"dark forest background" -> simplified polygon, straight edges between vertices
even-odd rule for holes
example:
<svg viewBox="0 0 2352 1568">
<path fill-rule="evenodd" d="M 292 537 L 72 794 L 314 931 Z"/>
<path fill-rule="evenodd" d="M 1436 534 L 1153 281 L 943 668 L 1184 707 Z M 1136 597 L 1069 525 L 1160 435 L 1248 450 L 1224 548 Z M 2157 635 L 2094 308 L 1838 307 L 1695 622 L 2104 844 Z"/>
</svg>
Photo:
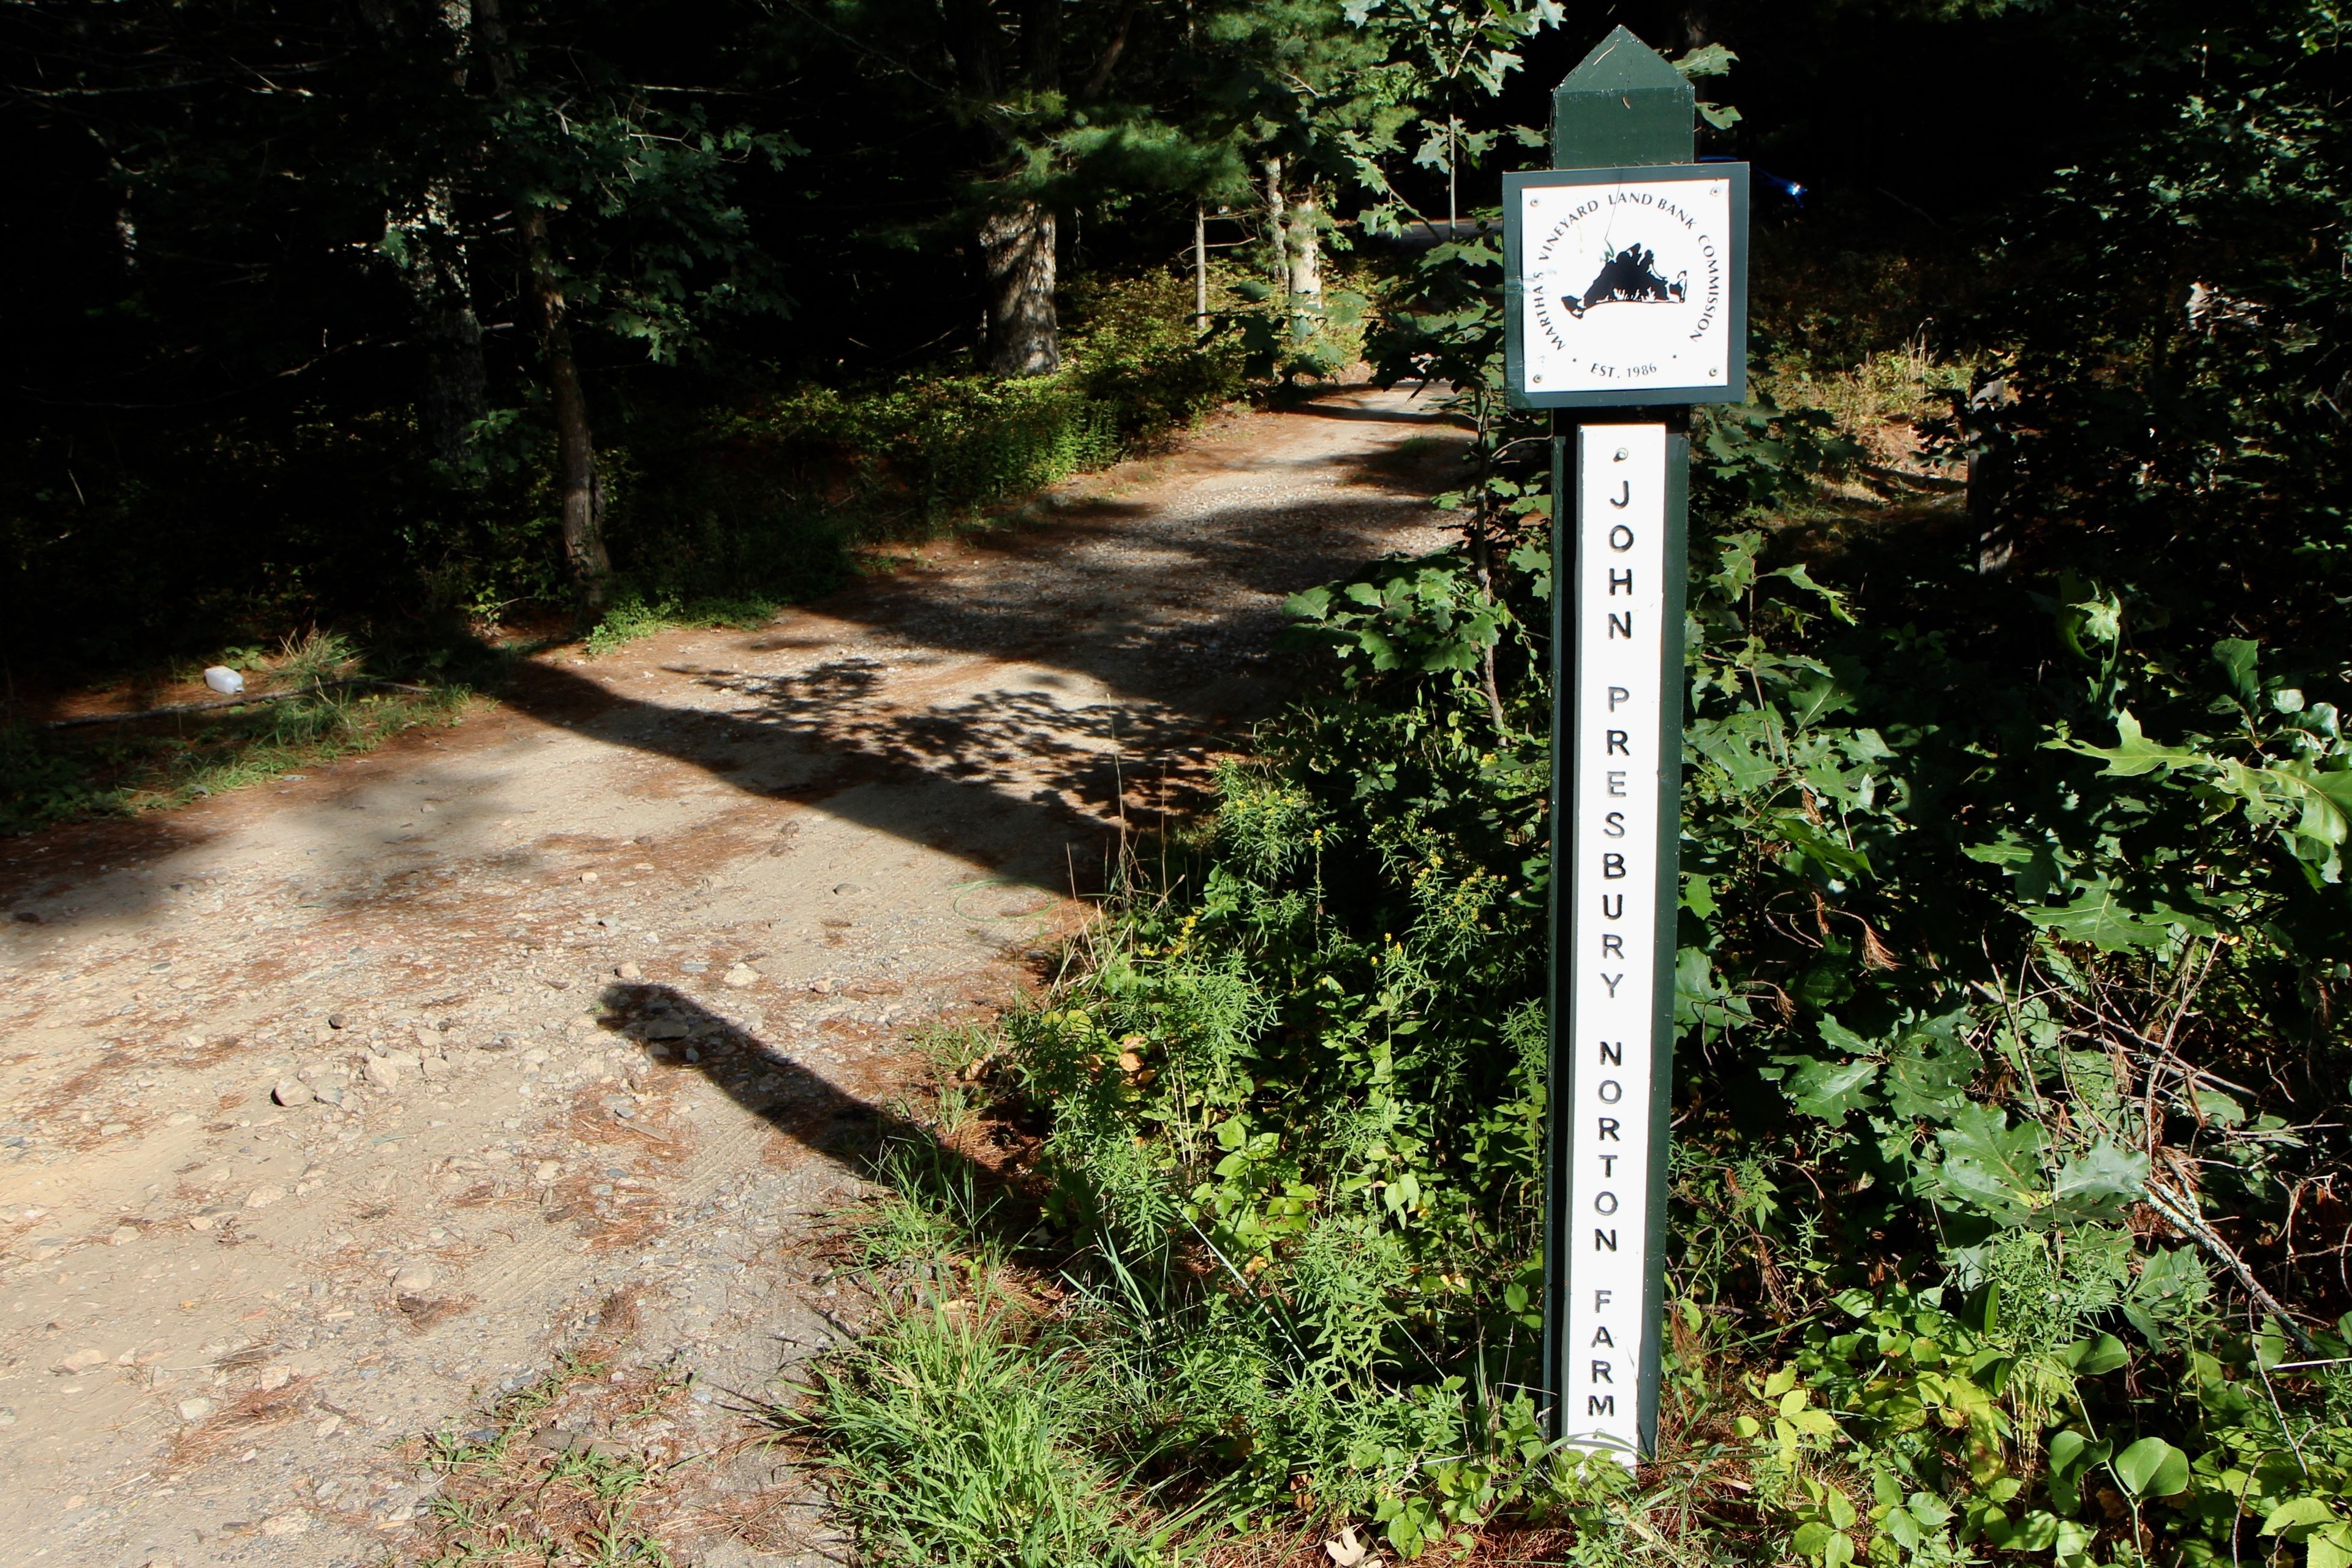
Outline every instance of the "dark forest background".
<svg viewBox="0 0 2352 1568">
<path fill-rule="evenodd" d="M 1834 301 L 1862 255 L 1937 260 L 1977 241 L 2081 153 L 2096 124 L 2069 18 L 2044 9 L 1809 4 L 1595 7 L 1555 27 L 1423 6 L 1303 4 L 33 4 L 0 15 L 0 107 L 15 153 L 0 258 L 8 342 L 0 635 L 13 668 L 103 668 L 253 641 L 320 620 L 378 631 L 610 597 L 595 521 L 623 584 L 682 592 L 803 592 L 837 568 L 838 505 L 878 454 L 940 411 L 875 407 L 869 395 L 974 374 L 1003 380 L 1073 366 L 1108 411 L 1111 442 L 1146 438 L 1276 364 L 1209 363 L 1185 332 L 1194 206 L 1208 210 L 1225 347 L 1255 303 L 1224 284 L 1289 285 L 1281 240 L 1293 230 L 1370 298 L 1415 255 L 1391 237 L 1491 200 L 1501 168 L 1526 152 L 1495 130 L 1545 121 L 1547 89 L 1617 20 L 1677 55 L 1713 43 L 1736 50 L 1741 124 L 1708 139 L 1807 187 L 1765 210 L 1788 299 L 1855 353 L 1895 315 Z M 1006 489 L 1037 455 L 990 449 L 887 485 L 902 507 L 958 502 Z M 1475 79 L 1484 25 L 1523 58 L 1494 93 Z M 1007 443 L 1045 441 L 1033 398 L 1003 414 Z M 1269 169 L 1289 210 L 1268 216 Z"/>
</svg>

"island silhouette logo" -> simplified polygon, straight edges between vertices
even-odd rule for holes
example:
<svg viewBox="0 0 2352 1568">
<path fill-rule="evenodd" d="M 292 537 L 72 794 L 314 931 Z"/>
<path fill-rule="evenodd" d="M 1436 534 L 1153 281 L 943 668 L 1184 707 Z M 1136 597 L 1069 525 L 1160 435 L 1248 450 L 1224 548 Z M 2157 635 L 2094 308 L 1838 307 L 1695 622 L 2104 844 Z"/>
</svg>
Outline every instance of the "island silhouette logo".
<svg viewBox="0 0 2352 1568">
<path fill-rule="evenodd" d="M 1658 273 L 1654 252 L 1637 242 L 1612 254 L 1581 294 L 1561 295 L 1559 302 L 1571 317 L 1581 320 L 1588 311 L 1603 305 L 1618 303 L 1681 304 L 1688 295 L 1688 277 L 1686 269 L 1670 282 Z"/>
</svg>

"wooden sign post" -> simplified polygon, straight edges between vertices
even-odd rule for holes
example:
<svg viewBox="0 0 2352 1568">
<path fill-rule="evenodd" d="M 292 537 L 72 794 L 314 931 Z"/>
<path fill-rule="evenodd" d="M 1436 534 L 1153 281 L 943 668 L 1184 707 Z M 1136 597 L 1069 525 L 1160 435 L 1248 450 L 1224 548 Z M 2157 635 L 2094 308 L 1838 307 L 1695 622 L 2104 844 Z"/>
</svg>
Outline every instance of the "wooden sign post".
<svg viewBox="0 0 2352 1568">
<path fill-rule="evenodd" d="M 1747 165 L 1695 163 L 1695 92 L 1675 68 L 1621 26 L 1585 59 L 1554 94 L 1553 169 L 1505 177 L 1507 381 L 1515 405 L 1553 408 L 1554 573 L 1550 1048 L 1545 1363 L 1556 1437 L 1633 1464 L 1654 1448 L 1663 1302 L 1664 1223 L 1678 882 L 1688 405 L 1745 400 Z"/>
</svg>

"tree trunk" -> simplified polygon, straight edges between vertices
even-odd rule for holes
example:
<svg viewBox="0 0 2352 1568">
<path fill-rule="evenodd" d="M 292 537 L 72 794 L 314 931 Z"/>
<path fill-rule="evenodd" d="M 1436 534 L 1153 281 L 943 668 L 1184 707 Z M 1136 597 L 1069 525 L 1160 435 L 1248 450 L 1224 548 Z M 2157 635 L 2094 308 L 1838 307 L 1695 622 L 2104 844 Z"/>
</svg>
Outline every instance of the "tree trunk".
<svg viewBox="0 0 2352 1568">
<path fill-rule="evenodd" d="M 518 204 L 530 292 L 537 310 L 548 386 L 557 429 L 557 489 L 564 553 L 587 617 L 600 616 L 610 601 L 612 566 L 602 531 L 604 501 L 584 393 L 565 317 L 565 305 L 545 212 L 526 201 Z M 473 0 L 474 37 L 490 70 L 494 88 L 502 97 L 511 90 L 515 68 L 499 0 Z"/>
<path fill-rule="evenodd" d="M 1195 310 L 1195 328 L 1204 333 L 1209 328 L 1208 284 L 1205 232 L 1205 214 L 1203 205 L 1196 201 L 1193 251 Z"/>
<path fill-rule="evenodd" d="M 585 613 L 591 617 L 600 616 L 609 603 L 612 566 L 603 537 L 603 497 L 583 390 L 564 316 L 564 299 L 555 271 L 544 213 L 526 207 L 521 225 L 532 296 L 539 311 L 542 349 L 557 436 L 557 488 L 564 550 Z"/>
<path fill-rule="evenodd" d="M 488 413 L 488 380 L 480 324 L 473 306 L 470 258 L 455 179 L 443 178 L 427 186 L 422 220 L 412 227 L 411 239 L 420 243 L 420 253 L 412 258 L 425 358 L 425 383 L 418 411 L 432 456 L 454 477 L 477 478 L 476 428 Z M 452 43 L 448 62 L 451 85 L 459 95 L 465 94 L 474 49 L 472 13 L 468 0 L 441 0 L 441 22 Z"/>
<path fill-rule="evenodd" d="M 110 158 L 110 174 L 119 182 L 120 198 L 115 210 L 114 226 L 119 261 L 123 273 L 128 276 L 137 273 L 140 258 L 136 217 L 133 207 L 134 188 L 129 181 L 126 172 L 119 162 Z"/>
<path fill-rule="evenodd" d="M 2005 377 L 1997 377 L 1974 392 L 1962 420 L 1967 436 L 1967 506 L 1977 531 L 1976 570 L 1980 576 L 2000 576 L 2008 574 L 2015 554 L 2016 542 L 2009 494 L 2014 463 L 2014 438 L 2003 425 L 2001 412 L 2011 401 Z"/>
<path fill-rule="evenodd" d="M 987 279 L 987 368 L 992 375 L 1012 378 L 1050 374 L 1060 367 L 1055 298 L 1055 215 L 1036 201 L 1022 199 L 984 216 L 979 236 Z"/>
<path fill-rule="evenodd" d="M 488 390 L 480 324 L 465 295 L 436 290 L 424 303 L 422 326 L 425 348 L 425 380 L 420 419 L 433 457 L 455 476 L 468 475 L 476 467 L 475 429 L 488 413 Z"/>
<path fill-rule="evenodd" d="M 1270 249 L 1269 270 L 1275 279 L 1286 285 L 1288 242 L 1286 207 L 1282 186 L 1283 159 L 1277 154 L 1265 161 L 1263 194 L 1265 230 Z"/>
<path fill-rule="evenodd" d="M 1319 205 L 1311 189 L 1290 203 L 1287 215 L 1286 279 L 1291 331 L 1294 340 L 1303 341 L 1313 336 L 1321 322 L 1323 286 L 1320 269 Z"/>
<path fill-rule="evenodd" d="M 424 219 L 410 226 L 411 242 L 417 247 L 409 263 L 412 289 L 417 300 L 425 363 L 419 419 L 433 457 L 455 478 L 469 478 L 478 463 L 475 442 L 476 425 L 488 415 L 488 381 L 480 324 L 473 307 L 465 237 L 457 220 L 455 191 L 445 182 L 428 192 Z"/>
</svg>

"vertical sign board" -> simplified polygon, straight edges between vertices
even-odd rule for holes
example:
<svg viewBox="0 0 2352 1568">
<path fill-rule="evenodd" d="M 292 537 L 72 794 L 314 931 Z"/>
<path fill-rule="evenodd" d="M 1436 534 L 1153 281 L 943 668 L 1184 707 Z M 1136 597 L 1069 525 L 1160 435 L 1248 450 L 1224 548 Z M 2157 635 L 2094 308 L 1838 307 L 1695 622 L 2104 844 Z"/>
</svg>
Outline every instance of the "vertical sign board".
<svg viewBox="0 0 2352 1568">
<path fill-rule="evenodd" d="M 1565 1121 L 1564 1203 L 1555 1243 L 1567 1250 L 1554 1380 L 1560 1436 L 1630 1459 L 1649 1448 L 1654 1426 L 1661 1253 L 1681 756 L 1679 521 L 1685 442 L 1658 423 L 1583 425 L 1576 434 L 1575 529 L 1570 570 L 1557 580 L 1573 646 L 1568 684 L 1557 689 L 1570 711 L 1567 772 L 1555 791 L 1570 847 L 1559 896 L 1565 918 L 1556 961 L 1566 1023 L 1556 1033 L 1556 1115 Z"/>
<path fill-rule="evenodd" d="M 1508 174 L 1505 190 L 1507 385 L 1514 405 L 1567 410 L 1554 443 L 1555 560 L 1551 1056 L 1545 1359 L 1556 1432 L 1564 1441 L 1633 1463 L 1654 1446 L 1663 1279 L 1663 1221 L 1678 870 L 1688 404 L 1745 399 L 1747 166 L 1664 162 Z M 1556 161 L 1587 148 L 1616 155 L 1688 156 L 1692 94 L 1670 65 L 1620 27 L 1571 75 L 1557 95 Z"/>
</svg>

